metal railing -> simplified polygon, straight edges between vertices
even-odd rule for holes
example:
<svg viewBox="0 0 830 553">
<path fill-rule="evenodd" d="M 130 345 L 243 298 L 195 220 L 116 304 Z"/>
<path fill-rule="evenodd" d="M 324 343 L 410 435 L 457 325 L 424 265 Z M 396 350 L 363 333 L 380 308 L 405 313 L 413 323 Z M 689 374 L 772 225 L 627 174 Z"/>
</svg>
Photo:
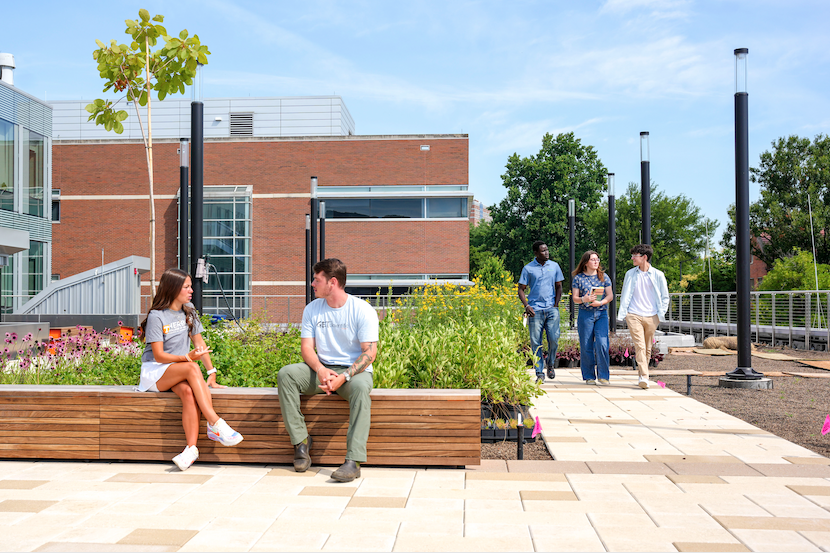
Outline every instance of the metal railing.
<svg viewBox="0 0 830 553">
<path fill-rule="evenodd" d="M 808 350 L 815 347 L 826 347 L 830 341 L 830 325 L 827 320 L 830 309 L 830 291 L 778 291 L 774 292 L 750 292 L 750 329 L 753 341 L 792 346 L 796 344 Z M 708 293 L 670 294 L 670 303 L 665 322 L 660 327 L 670 331 L 700 335 L 701 339 L 708 335 L 737 335 L 737 292 L 713 292 Z"/>
</svg>

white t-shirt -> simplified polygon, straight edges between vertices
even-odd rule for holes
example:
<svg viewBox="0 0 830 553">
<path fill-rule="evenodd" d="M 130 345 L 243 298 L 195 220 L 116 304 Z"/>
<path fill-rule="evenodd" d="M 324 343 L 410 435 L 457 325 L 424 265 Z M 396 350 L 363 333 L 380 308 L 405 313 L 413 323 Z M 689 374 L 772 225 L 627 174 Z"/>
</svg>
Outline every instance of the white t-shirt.
<svg viewBox="0 0 830 553">
<path fill-rule="evenodd" d="M 301 331 L 301 338 L 314 338 L 318 357 L 323 364 L 351 366 L 362 352 L 360 344 L 364 342 L 379 342 L 379 324 L 377 314 L 372 306 L 366 301 L 348 295 L 346 303 L 341 307 L 336 309 L 329 306 L 325 299 L 319 298 L 307 305 L 304 310 Z M 365 371 L 372 372 L 371 364 Z"/>
<path fill-rule="evenodd" d="M 656 300 L 656 292 L 650 276 L 647 271 L 638 270 L 637 277 L 632 298 L 627 312 L 638 315 L 648 317 L 658 314 L 658 306 Z"/>
</svg>

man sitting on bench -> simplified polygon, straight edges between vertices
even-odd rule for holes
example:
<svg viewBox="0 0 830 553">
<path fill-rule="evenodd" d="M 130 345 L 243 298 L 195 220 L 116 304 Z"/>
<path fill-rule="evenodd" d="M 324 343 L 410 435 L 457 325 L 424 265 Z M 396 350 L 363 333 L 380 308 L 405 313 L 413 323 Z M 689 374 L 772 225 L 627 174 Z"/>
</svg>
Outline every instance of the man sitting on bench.
<svg viewBox="0 0 830 553">
<path fill-rule="evenodd" d="M 324 392 L 328 395 L 335 392 L 349 402 L 350 412 L 345 463 L 331 475 L 334 480 L 348 482 L 360 477 L 360 463 L 365 462 L 370 424 L 371 401 L 369 395 L 373 386 L 372 363 L 376 359 L 379 326 L 377 314 L 370 304 L 345 292 L 346 267 L 339 259 L 324 259 L 314 265 L 312 286 L 317 298 L 305 307 L 301 326 L 301 353 L 304 363 L 291 364 L 281 368 L 278 374 L 279 402 L 283 420 L 295 450 L 294 467 L 297 472 L 305 472 L 311 465 L 312 438 L 309 434 L 300 407 L 300 395 L 311 395 Z"/>
</svg>

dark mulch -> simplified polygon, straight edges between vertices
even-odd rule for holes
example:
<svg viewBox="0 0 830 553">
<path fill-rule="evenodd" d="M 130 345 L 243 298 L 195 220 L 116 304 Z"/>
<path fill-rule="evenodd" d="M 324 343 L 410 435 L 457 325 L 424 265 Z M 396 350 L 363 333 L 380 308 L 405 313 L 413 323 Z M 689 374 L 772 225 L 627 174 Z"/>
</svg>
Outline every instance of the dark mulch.
<svg viewBox="0 0 830 553">
<path fill-rule="evenodd" d="M 517 460 L 517 445 L 516 441 L 502 441 L 493 443 L 481 443 L 481 459 L 488 459 Z M 553 460 L 548 451 L 541 437 L 537 437 L 534 442 L 525 442 L 523 449 L 523 456 L 524 460 Z"/>
<path fill-rule="evenodd" d="M 830 457 L 830 434 L 822 437 L 821 429 L 825 419 L 830 412 L 830 378 L 811 378 L 791 376 L 773 377 L 773 390 L 753 390 L 722 388 L 718 386 L 718 377 L 692 376 L 692 397 L 697 400 L 822 455 Z M 705 372 L 732 371 L 737 367 L 737 355 L 723 356 L 705 356 L 697 354 L 668 354 L 658 368 L 668 370 L 693 370 Z M 783 372 L 816 373 L 830 375 L 830 371 L 821 370 L 793 361 L 770 360 L 752 356 L 752 368 L 760 372 Z M 516 442 L 501 442 L 494 444 L 481 444 L 481 459 L 516 459 Z M 814 360 L 830 360 L 830 353 L 779 348 L 763 347 L 758 350 Z M 524 459 L 552 460 L 540 437 L 534 444 L 525 444 Z M 686 376 L 654 376 L 651 381 L 662 381 L 671 389 L 682 394 L 686 394 Z"/>
<path fill-rule="evenodd" d="M 830 378 L 811 378 L 791 376 L 772 377 L 773 390 L 754 390 L 722 388 L 718 385 L 719 377 L 693 376 L 691 394 L 694 399 L 825 456 L 830 456 L 830 434 L 822 436 L 820 430 L 830 410 Z M 671 354 L 666 356 L 659 369 L 673 370 L 732 371 L 737 367 L 737 355 L 725 356 L 706 356 L 695 354 Z M 818 373 L 830 376 L 830 372 L 804 365 L 796 361 L 770 360 L 752 356 L 752 369 L 761 372 L 781 372 Z M 830 353 L 765 347 L 758 350 L 814 360 L 830 360 Z M 682 394 L 686 394 L 686 376 L 656 376 L 651 379 L 665 382 L 670 389 Z"/>
</svg>

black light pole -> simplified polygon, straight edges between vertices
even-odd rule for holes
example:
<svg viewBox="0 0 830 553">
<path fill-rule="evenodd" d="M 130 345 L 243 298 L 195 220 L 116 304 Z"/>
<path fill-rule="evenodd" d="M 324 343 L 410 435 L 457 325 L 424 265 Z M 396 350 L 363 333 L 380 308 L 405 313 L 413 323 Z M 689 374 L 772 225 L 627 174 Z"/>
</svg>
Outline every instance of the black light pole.
<svg viewBox="0 0 830 553">
<path fill-rule="evenodd" d="M 651 216 L 650 193 L 650 171 L 649 132 L 640 132 L 640 139 L 641 167 L 641 189 L 642 243 L 651 245 Z"/>
<path fill-rule="evenodd" d="M 189 155 L 188 146 L 188 139 L 181 137 L 179 150 L 180 158 L 180 194 L 179 217 L 179 268 L 188 273 L 190 268 L 188 255 L 189 247 L 188 241 L 189 239 L 188 229 L 189 225 L 189 201 L 188 178 Z"/>
<path fill-rule="evenodd" d="M 191 118 L 191 193 L 191 270 L 193 290 L 192 302 L 197 311 L 201 313 L 203 305 L 202 297 L 203 285 L 201 278 L 196 278 L 196 270 L 199 261 L 203 256 L 203 176 L 204 154 L 204 133 L 203 129 L 204 117 L 204 108 L 201 88 L 202 68 L 199 64 L 192 89 Z"/>
<path fill-rule="evenodd" d="M 320 237 L 319 236 L 320 260 L 326 259 L 325 252 L 325 232 L 326 214 L 325 201 L 319 201 L 319 210 L 320 226 L 319 231 Z"/>
<path fill-rule="evenodd" d="M 617 291 L 616 282 L 616 235 L 615 212 L 615 173 L 608 173 L 607 177 L 608 195 L 608 254 L 609 258 L 608 263 L 608 271 L 612 284 L 612 289 L 614 292 L 609 308 L 609 332 L 616 332 L 616 295 Z"/>
<path fill-rule="evenodd" d="M 752 380 L 760 379 L 764 375 L 751 368 L 750 320 L 750 279 L 749 275 L 750 259 L 749 208 L 749 169 L 748 134 L 747 47 L 734 50 L 736 69 L 735 116 L 735 168 L 736 190 L 736 242 L 737 294 L 737 316 L 738 366 L 735 371 L 726 374 L 728 378 Z"/>
<path fill-rule="evenodd" d="M 305 295 L 305 302 L 307 306 L 312 301 L 312 290 L 311 285 L 312 275 L 311 252 L 311 216 L 307 213 L 305 216 Z"/>
<path fill-rule="evenodd" d="M 569 265 L 568 282 L 570 287 L 573 277 L 572 275 L 575 263 L 575 200 L 570 199 L 568 205 L 569 246 Z M 575 306 L 572 294 L 569 293 L 570 328 L 574 328 L 574 310 Z"/>
<path fill-rule="evenodd" d="M 312 176 L 310 180 L 311 193 L 310 208 L 310 215 L 311 225 L 310 229 L 311 251 L 310 264 L 313 272 L 313 266 L 318 262 L 318 243 L 317 234 L 319 214 L 318 211 L 317 186 L 317 176 Z M 312 299 L 314 297 L 312 289 Z"/>
</svg>

